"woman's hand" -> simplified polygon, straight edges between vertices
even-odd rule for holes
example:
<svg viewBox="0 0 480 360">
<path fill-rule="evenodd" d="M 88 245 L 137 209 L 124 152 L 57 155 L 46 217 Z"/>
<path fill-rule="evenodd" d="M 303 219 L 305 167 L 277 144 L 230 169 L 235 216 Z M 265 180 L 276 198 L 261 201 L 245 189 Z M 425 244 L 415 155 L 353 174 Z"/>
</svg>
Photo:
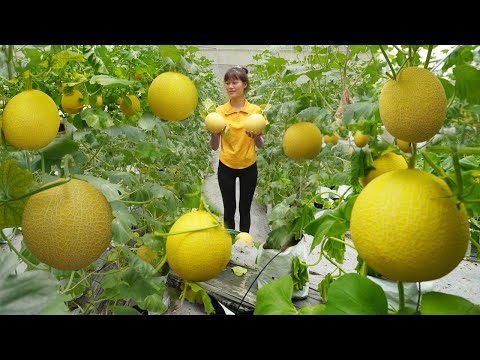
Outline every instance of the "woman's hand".
<svg viewBox="0 0 480 360">
<path fill-rule="evenodd" d="M 212 135 L 224 135 L 227 127 L 225 126 L 222 130 L 216 133 L 209 133 Z"/>
<path fill-rule="evenodd" d="M 263 133 L 257 134 L 253 132 L 245 131 L 246 135 L 252 139 L 253 141 L 254 139 L 255 146 L 258 148 L 262 148 L 264 144 L 264 140 Z"/>
<path fill-rule="evenodd" d="M 258 137 L 263 135 L 263 133 L 257 134 L 255 132 L 245 131 L 246 135 L 252 139 L 253 140 L 254 140 Z"/>
<path fill-rule="evenodd" d="M 223 135 L 226 129 L 226 127 L 225 127 L 218 133 L 210 133 L 210 145 L 213 151 L 217 150 L 219 148 L 221 136 Z"/>
</svg>

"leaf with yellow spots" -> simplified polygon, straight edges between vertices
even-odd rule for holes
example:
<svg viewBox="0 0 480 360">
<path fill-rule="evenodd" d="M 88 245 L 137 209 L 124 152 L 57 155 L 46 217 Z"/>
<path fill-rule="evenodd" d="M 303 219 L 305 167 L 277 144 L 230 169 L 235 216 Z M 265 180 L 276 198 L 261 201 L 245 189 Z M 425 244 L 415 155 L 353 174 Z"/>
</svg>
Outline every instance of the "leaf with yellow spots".
<svg viewBox="0 0 480 360">
<path fill-rule="evenodd" d="M 204 309 L 207 314 L 215 313 L 215 310 L 212 304 L 209 296 L 203 288 L 195 282 L 191 282 L 185 281 L 182 285 L 184 297 L 187 300 L 193 303 L 204 304 Z"/>
<path fill-rule="evenodd" d="M 27 193 L 33 182 L 33 177 L 30 171 L 19 168 L 16 161 L 12 159 L 3 162 L 0 166 L 0 229 L 11 227 L 16 227 L 20 226 L 24 207 L 28 197 L 22 198 L 20 197 Z M 19 200 L 14 200 L 20 198 L 22 199 Z"/>
<path fill-rule="evenodd" d="M 236 276 L 242 276 L 246 274 L 247 273 L 247 269 L 243 267 L 239 266 L 235 266 L 231 268 L 233 272 Z"/>
</svg>

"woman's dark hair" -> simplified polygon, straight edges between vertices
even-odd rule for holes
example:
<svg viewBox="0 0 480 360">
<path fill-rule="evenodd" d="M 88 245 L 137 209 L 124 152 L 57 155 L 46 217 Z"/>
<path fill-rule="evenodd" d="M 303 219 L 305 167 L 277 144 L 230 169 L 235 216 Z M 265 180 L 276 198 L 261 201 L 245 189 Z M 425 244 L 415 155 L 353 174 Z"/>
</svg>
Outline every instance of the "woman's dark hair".
<svg viewBox="0 0 480 360">
<path fill-rule="evenodd" d="M 224 76 L 224 82 L 230 81 L 233 80 L 240 80 L 245 83 L 247 84 L 247 86 L 244 91 L 247 92 L 250 87 L 250 83 L 248 77 L 248 70 L 247 68 L 236 65 L 236 66 L 229 68 L 226 72 Z"/>
</svg>

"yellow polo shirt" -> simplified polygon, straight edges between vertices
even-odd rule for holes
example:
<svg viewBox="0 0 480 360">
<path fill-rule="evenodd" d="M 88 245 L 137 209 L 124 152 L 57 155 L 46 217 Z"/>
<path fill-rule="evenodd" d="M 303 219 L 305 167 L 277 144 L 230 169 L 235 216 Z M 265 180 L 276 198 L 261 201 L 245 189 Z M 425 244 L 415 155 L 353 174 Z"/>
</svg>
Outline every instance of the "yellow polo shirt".
<svg viewBox="0 0 480 360">
<path fill-rule="evenodd" d="M 245 103 L 241 110 L 237 112 L 231 105 L 230 101 L 216 108 L 216 112 L 223 116 L 228 127 L 228 131 L 221 136 L 221 140 L 220 161 L 227 166 L 231 168 L 238 169 L 246 168 L 255 163 L 257 159 L 254 140 L 248 137 L 245 132 L 244 123 L 249 115 L 255 113 L 261 113 L 261 109 L 259 106 L 252 104 L 245 100 Z M 265 123 L 268 124 L 267 118 Z"/>
</svg>

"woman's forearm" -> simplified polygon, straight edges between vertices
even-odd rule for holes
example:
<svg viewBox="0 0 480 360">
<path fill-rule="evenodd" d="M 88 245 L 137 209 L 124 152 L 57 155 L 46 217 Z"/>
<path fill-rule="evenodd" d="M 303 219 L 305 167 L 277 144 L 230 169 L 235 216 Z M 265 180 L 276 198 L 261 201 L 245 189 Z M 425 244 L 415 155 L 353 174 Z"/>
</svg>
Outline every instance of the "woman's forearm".
<svg viewBox="0 0 480 360">
<path fill-rule="evenodd" d="M 221 135 L 219 134 L 215 134 L 213 133 L 211 134 L 210 143 L 212 150 L 217 150 L 219 147 Z"/>
<path fill-rule="evenodd" d="M 257 136 L 254 141 L 257 148 L 262 148 L 264 144 L 264 136 L 262 135 L 258 136 Z"/>
</svg>

